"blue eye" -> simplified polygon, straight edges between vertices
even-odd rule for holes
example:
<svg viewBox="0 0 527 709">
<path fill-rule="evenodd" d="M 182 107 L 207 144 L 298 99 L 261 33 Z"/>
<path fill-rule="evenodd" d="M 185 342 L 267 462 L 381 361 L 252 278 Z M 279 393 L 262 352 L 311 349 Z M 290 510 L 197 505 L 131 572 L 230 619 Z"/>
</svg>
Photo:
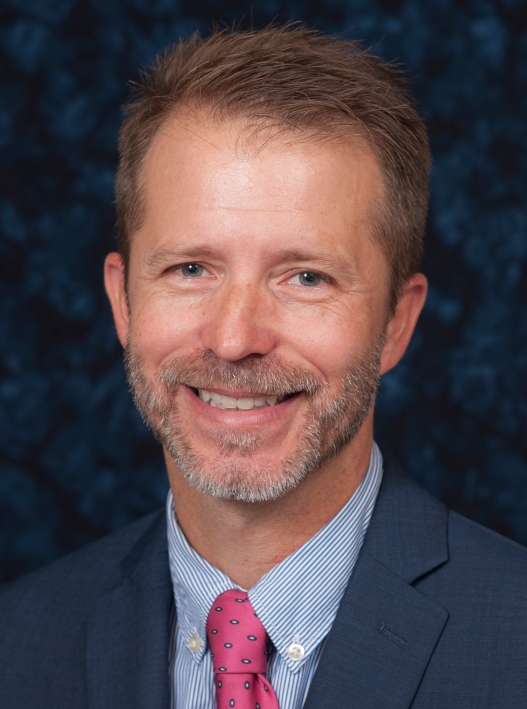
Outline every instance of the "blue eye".
<svg viewBox="0 0 527 709">
<path fill-rule="evenodd" d="M 180 267 L 181 273 L 183 276 L 193 278 L 199 277 L 203 274 L 204 268 L 197 264 L 193 263 L 189 263 L 184 265 Z"/>
<path fill-rule="evenodd" d="M 311 287 L 316 286 L 320 284 L 322 280 L 321 276 L 313 272 L 304 272 L 298 274 L 299 281 L 300 285 Z"/>
</svg>

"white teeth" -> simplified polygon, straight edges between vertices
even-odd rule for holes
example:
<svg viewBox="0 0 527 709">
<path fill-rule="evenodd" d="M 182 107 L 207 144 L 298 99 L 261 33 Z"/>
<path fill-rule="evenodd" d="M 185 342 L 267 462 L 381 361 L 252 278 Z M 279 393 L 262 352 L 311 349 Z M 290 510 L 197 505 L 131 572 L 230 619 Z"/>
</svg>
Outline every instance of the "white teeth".
<svg viewBox="0 0 527 709">
<path fill-rule="evenodd" d="M 237 408 L 244 410 L 249 410 L 255 407 L 255 399 L 251 398 L 238 398 L 237 401 Z"/>
<path fill-rule="evenodd" d="M 249 410 L 255 408 L 259 408 L 276 405 L 278 397 L 276 396 L 249 398 L 236 398 L 219 394 L 215 392 L 199 389 L 198 394 L 199 398 L 214 408 L 230 409 Z"/>
<path fill-rule="evenodd" d="M 233 409 L 237 408 L 237 399 L 232 397 L 221 395 L 220 398 L 220 407 L 223 408 Z"/>
</svg>

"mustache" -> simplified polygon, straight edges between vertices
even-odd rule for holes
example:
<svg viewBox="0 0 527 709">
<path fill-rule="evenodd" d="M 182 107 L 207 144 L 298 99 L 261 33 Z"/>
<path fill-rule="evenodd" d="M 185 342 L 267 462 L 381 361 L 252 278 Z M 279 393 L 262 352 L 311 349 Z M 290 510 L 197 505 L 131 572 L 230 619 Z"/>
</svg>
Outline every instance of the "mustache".
<svg viewBox="0 0 527 709">
<path fill-rule="evenodd" d="M 232 389 L 242 389 L 264 395 L 286 396 L 301 392 L 314 396 L 321 387 L 321 381 L 311 373 L 297 366 L 288 364 L 276 356 L 250 356 L 236 362 L 230 362 L 220 359 L 212 351 L 204 351 L 189 357 L 174 357 L 163 365 L 158 374 L 160 380 L 170 391 L 181 384 L 190 388 L 212 390 L 217 388 Z"/>
</svg>

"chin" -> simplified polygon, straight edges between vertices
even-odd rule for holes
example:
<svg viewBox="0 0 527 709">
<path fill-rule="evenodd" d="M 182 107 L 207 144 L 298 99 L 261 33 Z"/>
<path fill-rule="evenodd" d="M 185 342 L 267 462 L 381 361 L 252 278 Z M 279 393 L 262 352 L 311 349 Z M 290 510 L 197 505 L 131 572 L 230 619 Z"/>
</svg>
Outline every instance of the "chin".
<svg viewBox="0 0 527 709">
<path fill-rule="evenodd" d="M 278 499 L 295 489 L 312 471 L 319 467 L 318 455 L 303 456 L 300 460 L 297 452 L 289 457 L 279 459 L 250 454 L 247 450 L 211 455 L 197 454 L 191 447 L 179 445 L 168 449 L 169 454 L 189 484 L 200 492 L 220 499 L 250 503 L 266 502 Z"/>
</svg>

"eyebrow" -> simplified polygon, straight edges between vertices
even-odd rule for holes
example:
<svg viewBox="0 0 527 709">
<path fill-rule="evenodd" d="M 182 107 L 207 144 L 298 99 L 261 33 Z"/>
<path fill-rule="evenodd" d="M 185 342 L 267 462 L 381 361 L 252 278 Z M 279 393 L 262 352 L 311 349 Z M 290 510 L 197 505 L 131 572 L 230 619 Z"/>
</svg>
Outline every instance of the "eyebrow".
<svg viewBox="0 0 527 709">
<path fill-rule="evenodd" d="M 339 259 L 339 256 L 335 253 L 328 254 L 326 251 L 317 249 L 309 250 L 310 249 L 283 248 L 274 253 L 277 261 L 294 262 L 315 262 L 322 266 L 334 267 Z"/>
</svg>

